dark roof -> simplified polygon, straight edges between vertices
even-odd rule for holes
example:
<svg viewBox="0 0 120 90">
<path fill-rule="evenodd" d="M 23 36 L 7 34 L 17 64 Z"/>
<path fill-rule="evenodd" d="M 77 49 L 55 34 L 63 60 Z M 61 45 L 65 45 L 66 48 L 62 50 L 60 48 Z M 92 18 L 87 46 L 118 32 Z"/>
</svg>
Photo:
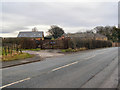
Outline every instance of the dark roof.
<svg viewBox="0 0 120 90">
<path fill-rule="evenodd" d="M 32 32 L 34 31 L 30 32 L 19 32 L 18 37 L 41 37 L 42 39 L 43 35 L 43 32 L 41 31 Z"/>
</svg>

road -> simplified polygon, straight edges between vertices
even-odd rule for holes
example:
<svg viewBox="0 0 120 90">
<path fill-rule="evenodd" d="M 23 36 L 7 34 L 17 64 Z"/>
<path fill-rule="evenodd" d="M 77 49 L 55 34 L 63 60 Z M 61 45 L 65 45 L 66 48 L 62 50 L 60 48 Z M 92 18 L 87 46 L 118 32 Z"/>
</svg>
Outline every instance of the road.
<svg viewBox="0 0 120 90">
<path fill-rule="evenodd" d="M 47 59 L 39 62 L 37 62 L 28 64 L 6 68 L 2 69 L 2 86 L 0 86 L 0 88 L 102 88 L 100 87 L 106 88 L 111 86 L 115 87 L 118 83 L 116 78 L 118 69 L 118 48 L 103 48 L 105 49 L 100 49 L 84 51 L 72 54 L 70 54 L 62 56 L 50 58 L 45 58 Z"/>
</svg>

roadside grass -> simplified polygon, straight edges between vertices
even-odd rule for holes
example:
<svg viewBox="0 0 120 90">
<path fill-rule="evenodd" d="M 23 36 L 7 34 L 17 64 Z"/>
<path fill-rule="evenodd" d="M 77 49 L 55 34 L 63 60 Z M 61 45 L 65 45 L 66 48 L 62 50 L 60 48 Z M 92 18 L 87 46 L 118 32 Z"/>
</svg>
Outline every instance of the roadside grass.
<svg viewBox="0 0 120 90">
<path fill-rule="evenodd" d="M 25 53 L 21 53 L 23 54 L 18 54 L 11 56 L 12 55 L 2 56 L 2 61 L 7 61 L 18 60 L 22 59 L 31 58 L 35 56 L 36 55 Z"/>
<path fill-rule="evenodd" d="M 5 53 L 5 50 L 3 50 L 5 49 L 1 50 L 1 54 L 4 56 L 7 54 L 8 55 L 12 53 L 10 51 L 9 53 L 7 49 Z M 17 51 L 13 50 L 12 50 L 13 53 Z"/>
<path fill-rule="evenodd" d="M 80 48 L 74 49 L 70 48 L 68 49 L 63 49 L 60 51 L 64 53 L 67 52 L 74 52 L 86 50 L 88 49 L 84 48 Z"/>
<path fill-rule="evenodd" d="M 39 51 L 43 49 L 37 48 L 35 49 L 23 49 L 21 50 L 26 50 L 35 51 Z"/>
</svg>

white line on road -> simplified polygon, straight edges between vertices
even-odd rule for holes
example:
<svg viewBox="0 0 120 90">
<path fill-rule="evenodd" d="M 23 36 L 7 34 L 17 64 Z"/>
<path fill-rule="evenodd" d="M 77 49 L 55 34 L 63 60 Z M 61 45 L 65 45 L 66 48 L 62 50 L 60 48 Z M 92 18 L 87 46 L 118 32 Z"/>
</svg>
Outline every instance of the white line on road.
<svg viewBox="0 0 120 90">
<path fill-rule="evenodd" d="M 95 55 L 97 55 L 105 53 L 107 51 L 102 52 Z"/>
<path fill-rule="evenodd" d="M 95 55 L 91 56 L 84 59 L 89 59 L 95 57 L 97 55 Z"/>
<path fill-rule="evenodd" d="M 58 69 L 64 68 L 71 65 L 78 63 L 80 61 L 77 61 L 72 63 L 59 67 L 52 70 L 53 71 L 60 70 Z M 106 49 L 105 51 L 91 56 L 84 59 L 89 59 L 95 57 L 97 55 L 102 54 L 106 52 Z"/>
<path fill-rule="evenodd" d="M 99 53 L 86 58 L 84 59 L 89 59 L 95 57 L 97 55 L 105 53 L 106 51 Z"/>
<path fill-rule="evenodd" d="M 31 79 L 29 78 L 25 78 L 27 79 L 20 80 L 6 85 L 0 87 L 0 89 L 13 85 L 18 83 Z"/>
<path fill-rule="evenodd" d="M 78 61 L 72 63 L 59 67 L 52 70 L 53 71 L 60 70 L 58 69 L 64 68 L 71 65 L 78 63 Z"/>
</svg>

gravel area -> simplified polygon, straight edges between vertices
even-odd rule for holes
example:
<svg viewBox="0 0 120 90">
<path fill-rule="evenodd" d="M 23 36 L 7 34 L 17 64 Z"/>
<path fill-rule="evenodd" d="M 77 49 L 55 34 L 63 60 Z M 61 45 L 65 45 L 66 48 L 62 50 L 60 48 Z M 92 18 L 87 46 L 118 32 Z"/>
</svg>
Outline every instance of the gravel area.
<svg viewBox="0 0 120 90">
<path fill-rule="evenodd" d="M 60 50 L 53 50 L 49 49 L 51 50 L 46 50 L 34 51 L 23 51 L 23 52 L 31 54 L 35 54 L 41 57 L 41 58 L 45 58 L 57 56 L 61 56 L 65 54 L 61 53 L 60 52 L 59 54 Z"/>
</svg>

